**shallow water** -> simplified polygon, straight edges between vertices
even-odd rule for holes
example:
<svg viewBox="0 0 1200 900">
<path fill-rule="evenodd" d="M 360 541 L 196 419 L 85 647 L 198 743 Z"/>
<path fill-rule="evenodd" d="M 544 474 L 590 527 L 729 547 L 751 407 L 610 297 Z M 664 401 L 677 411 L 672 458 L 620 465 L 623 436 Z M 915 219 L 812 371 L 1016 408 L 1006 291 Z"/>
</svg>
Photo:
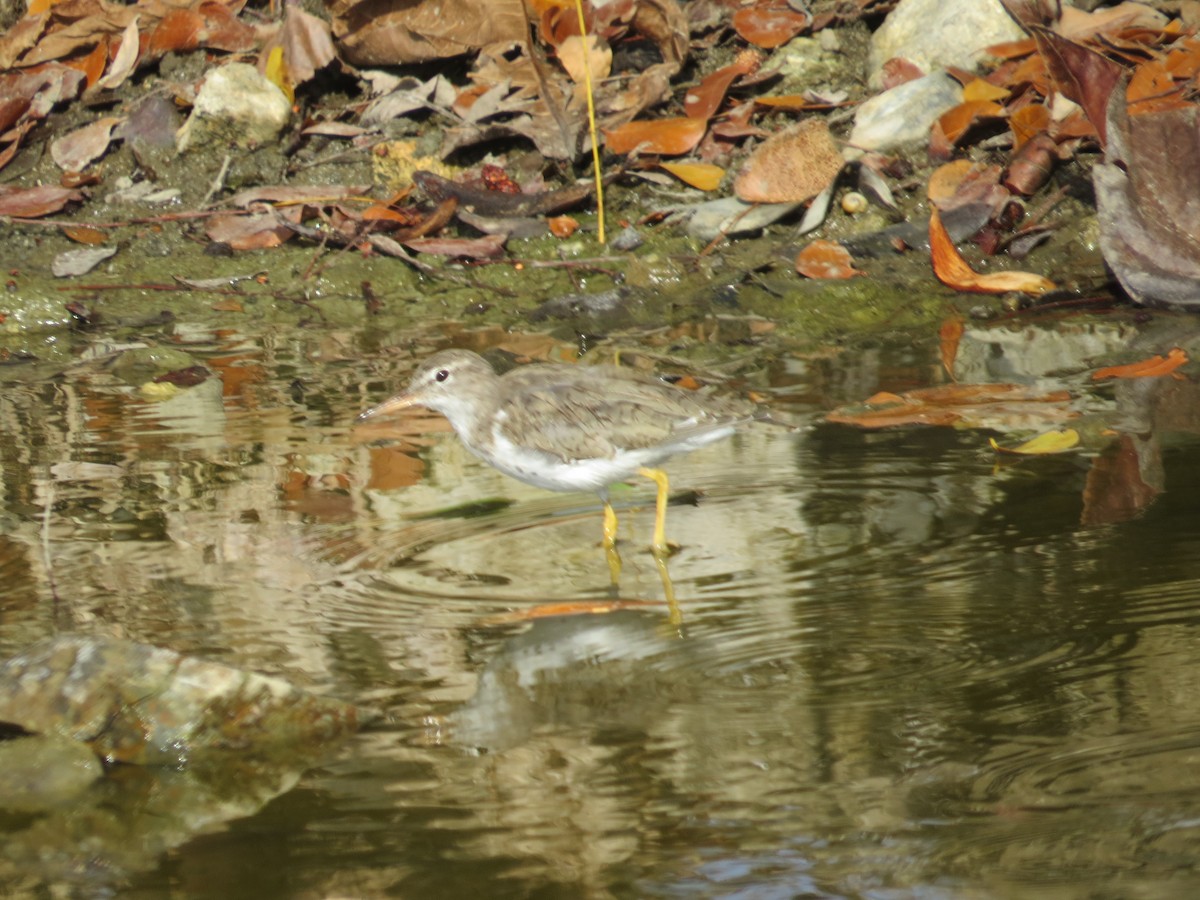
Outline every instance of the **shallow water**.
<svg viewBox="0 0 1200 900">
<path fill-rule="evenodd" d="M 97 365 L 44 381 L 9 370 L 0 401 L 0 648 L 6 654 L 59 629 L 125 636 L 283 676 L 319 691 L 382 708 L 388 716 L 261 804 L 120 860 L 91 847 L 89 868 L 22 867 L 21 886 L 137 897 L 981 897 L 1186 896 L 1199 888 L 1200 769 L 1200 442 L 1185 428 L 1155 432 L 1161 494 L 1137 516 L 1097 515 L 1101 483 L 1087 454 L 998 464 L 983 432 L 909 428 L 872 434 L 818 422 L 825 408 L 933 379 L 928 353 L 905 344 L 775 366 L 775 405 L 805 426 L 794 432 L 761 426 L 673 463 L 669 571 L 681 621 L 673 621 L 650 553 L 651 492 L 640 484 L 617 494 L 624 571 L 614 599 L 593 497 L 545 493 L 508 480 L 470 457 L 431 417 L 392 432 L 354 430 L 350 423 L 412 365 L 408 354 L 362 358 L 362 336 L 207 333 L 199 329 L 170 336 L 221 376 L 168 401 L 150 401 Z M 112 795 L 135 790 L 127 773 L 97 788 Z M 3 820 L 13 847 L 33 824 Z"/>
</svg>

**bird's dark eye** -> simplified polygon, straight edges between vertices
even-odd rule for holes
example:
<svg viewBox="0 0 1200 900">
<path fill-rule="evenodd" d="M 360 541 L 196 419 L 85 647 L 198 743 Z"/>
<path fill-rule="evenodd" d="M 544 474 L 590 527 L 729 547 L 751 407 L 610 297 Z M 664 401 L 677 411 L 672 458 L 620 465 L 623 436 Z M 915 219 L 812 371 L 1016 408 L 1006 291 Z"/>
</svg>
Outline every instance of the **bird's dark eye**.
<svg viewBox="0 0 1200 900">
<path fill-rule="evenodd" d="M 445 369 L 441 369 L 435 373 L 435 380 L 438 382 L 444 382 L 448 378 L 450 374 L 449 370 Z"/>
</svg>

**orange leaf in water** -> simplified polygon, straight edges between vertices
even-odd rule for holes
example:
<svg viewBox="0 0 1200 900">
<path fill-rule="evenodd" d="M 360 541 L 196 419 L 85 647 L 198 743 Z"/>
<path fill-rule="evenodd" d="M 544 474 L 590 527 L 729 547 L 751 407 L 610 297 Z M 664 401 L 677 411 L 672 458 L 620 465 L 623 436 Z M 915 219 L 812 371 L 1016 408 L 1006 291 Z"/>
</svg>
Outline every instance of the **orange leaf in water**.
<svg viewBox="0 0 1200 900">
<path fill-rule="evenodd" d="M 726 171 L 719 166 L 705 163 L 662 163 L 660 167 L 685 183 L 700 190 L 709 191 L 716 189 L 720 184 Z"/>
<path fill-rule="evenodd" d="M 811 199 L 833 183 L 845 162 L 823 118 L 809 117 L 770 137 L 754 150 L 735 181 L 734 188 L 738 198 L 749 203 L 802 202 Z"/>
<path fill-rule="evenodd" d="M 668 155 L 681 155 L 689 152 L 697 145 L 707 129 L 707 121 L 699 118 L 684 117 L 653 121 L 649 120 L 635 120 L 611 130 L 605 130 L 606 146 L 611 153 L 626 154 L 636 151 L 646 153 L 658 153 Z"/>
<path fill-rule="evenodd" d="M 784 0 L 777 0 L 777 2 L 753 6 L 738 10 L 732 17 L 732 24 L 736 32 L 749 43 L 765 49 L 772 49 L 789 41 L 810 24 L 808 17 L 789 8 Z"/>
<path fill-rule="evenodd" d="M 953 316 L 945 321 L 939 330 L 940 359 L 949 378 L 954 379 L 954 366 L 960 342 L 965 330 L 963 319 L 957 316 Z"/>
<path fill-rule="evenodd" d="M 795 267 L 798 273 L 809 278 L 827 280 L 843 280 L 867 273 L 853 268 L 853 260 L 848 250 L 838 243 L 826 240 L 814 240 L 801 250 L 795 261 Z"/>
<path fill-rule="evenodd" d="M 1176 347 L 1170 350 L 1166 356 L 1157 355 L 1145 360 L 1129 364 L 1101 368 L 1092 373 L 1092 381 L 1110 378 L 1131 378 L 1158 377 L 1174 373 L 1176 369 L 1188 362 L 1188 355 L 1182 348 Z"/>
<path fill-rule="evenodd" d="M 1064 406 L 1072 399 L 1068 391 L 1043 391 L 1027 386 L 1007 383 L 985 384 L 965 384 L 955 383 L 908 391 L 901 395 L 888 392 L 878 393 L 863 403 L 834 410 L 825 417 L 827 421 L 874 429 L 907 425 L 947 426 L 968 420 L 985 418 L 994 421 L 1018 420 L 1023 422 L 1032 417 L 1039 420 L 1068 418 L 1073 415 Z"/>
<path fill-rule="evenodd" d="M 1034 273 L 1011 271 L 982 274 L 975 272 L 957 251 L 935 208 L 931 212 L 929 231 L 932 264 L 935 275 L 940 281 L 956 290 L 979 293 L 1004 293 L 1010 291 L 1017 291 L 1037 296 L 1055 288 L 1055 284 L 1047 279 Z"/>
</svg>

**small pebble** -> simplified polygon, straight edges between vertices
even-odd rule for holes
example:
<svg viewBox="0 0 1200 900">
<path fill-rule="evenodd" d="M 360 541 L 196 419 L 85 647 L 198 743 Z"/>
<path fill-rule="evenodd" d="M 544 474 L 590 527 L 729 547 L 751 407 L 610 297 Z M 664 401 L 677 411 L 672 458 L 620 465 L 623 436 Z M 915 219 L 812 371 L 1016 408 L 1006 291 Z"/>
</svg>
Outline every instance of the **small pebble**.
<svg viewBox="0 0 1200 900">
<path fill-rule="evenodd" d="M 632 226 L 628 226 L 619 233 L 612 239 L 611 244 L 612 249 L 623 252 L 635 250 L 641 246 L 644 242 L 644 238 L 640 232 Z"/>
</svg>

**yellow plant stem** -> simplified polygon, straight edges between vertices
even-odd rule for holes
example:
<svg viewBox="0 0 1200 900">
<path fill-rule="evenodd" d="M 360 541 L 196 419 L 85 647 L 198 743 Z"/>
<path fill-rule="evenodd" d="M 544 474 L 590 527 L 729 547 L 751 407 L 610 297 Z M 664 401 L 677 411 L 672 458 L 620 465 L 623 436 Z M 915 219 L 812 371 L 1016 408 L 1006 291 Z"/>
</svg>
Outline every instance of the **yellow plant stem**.
<svg viewBox="0 0 1200 900">
<path fill-rule="evenodd" d="M 595 116 L 595 107 L 585 17 L 581 0 L 574 0 L 579 22 L 582 50 L 585 90 L 588 114 L 589 130 L 592 147 L 593 165 L 596 189 L 598 239 L 601 244 L 606 243 L 603 191 L 603 183 L 600 154 Z"/>
</svg>

